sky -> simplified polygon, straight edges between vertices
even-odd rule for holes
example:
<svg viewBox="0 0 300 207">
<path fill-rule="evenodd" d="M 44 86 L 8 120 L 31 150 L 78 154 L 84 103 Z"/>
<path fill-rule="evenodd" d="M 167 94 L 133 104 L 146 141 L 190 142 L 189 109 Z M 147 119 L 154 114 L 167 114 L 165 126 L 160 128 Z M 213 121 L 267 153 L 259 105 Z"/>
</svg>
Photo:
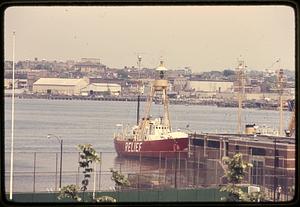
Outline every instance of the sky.
<svg viewBox="0 0 300 207">
<path fill-rule="evenodd" d="M 110 7 L 105 6 L 91 7 L 35 7 L 10 7 L 5 11 L 4 24 L 4 33 L 5 60 L 12 60 L 12 53 L 13 31 L 16 32 L 15 60 L 32 60 L 36 57 L 40 59 L 65 61 L 70 60 L 79 60 L 83 58 L 99 58 L 101 62 L 109 67 L 122 68 L 126 66 L 137 66 L 137 54 L 142 56 L 142 67 L 154 68 L 158 66 L 160 58 L 164 59 L 166 68 L 176 69 L 189 66 L 193 72 L 198 72 L 214 70 L 233 69 L 237 66 L 237 61 L 239 57 L 243 59 L 248 68 L 263 70 L 268 69 L 275 70 L 279 68 L 295 70 L 295 23 L 294 10 L 287 6 L 128 6 L 124 7 L 120 6 Z M 279 59 L 278 63 L 272 64 Z"/>
</svg>

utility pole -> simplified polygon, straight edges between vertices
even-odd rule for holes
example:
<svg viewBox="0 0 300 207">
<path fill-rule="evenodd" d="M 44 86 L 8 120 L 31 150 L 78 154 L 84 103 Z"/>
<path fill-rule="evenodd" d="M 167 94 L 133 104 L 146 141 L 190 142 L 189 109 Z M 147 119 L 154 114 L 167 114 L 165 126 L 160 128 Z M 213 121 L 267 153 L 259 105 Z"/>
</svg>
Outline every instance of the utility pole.
<svg viewBox="0 0 300 207">
<path fill-rule="evenodd" d="M 63 158 L 62 160 L 63 152 L 63 139 L 59 136 L 52 134 L 48 134 L 47 137 L 49 139 L 53 137 L 55 137 L 59 143 L 60 145 L 60 173 L 59 186 L 59 190 L 61 189 L 62 179 L 62 168 L 63 164 L 62 166 Z"/>
<path fill-rule="evenodd" d="M 12 75 L 12 105 L 11 114 L 12 112 L 11 119 L 11 149 L 10 166 L 10 186 L 9 195 L 9 199 L 12 200 L 13 182 L 13 178 L 14 154 L 14 106 L 15 98 L 14 100 L 15 90 L 15 36 L 16 36 L 14 31 L 13 34 L 13 61 L 12 70 L 13 68 Z"/>
</svg>

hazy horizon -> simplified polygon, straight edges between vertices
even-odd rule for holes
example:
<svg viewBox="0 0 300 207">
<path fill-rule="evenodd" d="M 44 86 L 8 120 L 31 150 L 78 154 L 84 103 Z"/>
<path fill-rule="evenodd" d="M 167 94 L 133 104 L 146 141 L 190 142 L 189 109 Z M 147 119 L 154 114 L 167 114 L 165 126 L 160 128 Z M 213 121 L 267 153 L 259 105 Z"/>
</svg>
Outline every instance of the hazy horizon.
<svg viewBox="0 0 300 207">
<path fill-rule="evenodd" d="M 295 70 L 295 20 L 293 8 L 285 6 L 144 6 L 110 7 L 100 6 L 98 7 L 10 7 L 5 11 L 4 24 L 4 32 L 5 60 L 12 60 L 12 33 L 16 30 L 16 61 L 28 59 L 32 60 L 36 57 L 40 59 L 63 61 L 70 60 L 79 60 L 86 57 L 99 58 L 103 64 L 113 68 L 119 68 L 136 66 L 138 53 L 142 56 L 142 67 L 154 68 L 159 64 L 159 60 L 162 55 L 167 68 L 176 69 L 188 66 L 195 72 L 202 72 L 212 70 L 232 69 L 236 67 L 238 58 L 241 55 L 249 69 L 263 70 L 268 68 L 273 70 L 280 68 Z M 269 68 L 279 58 L 280 62 Z"/>
</svg>

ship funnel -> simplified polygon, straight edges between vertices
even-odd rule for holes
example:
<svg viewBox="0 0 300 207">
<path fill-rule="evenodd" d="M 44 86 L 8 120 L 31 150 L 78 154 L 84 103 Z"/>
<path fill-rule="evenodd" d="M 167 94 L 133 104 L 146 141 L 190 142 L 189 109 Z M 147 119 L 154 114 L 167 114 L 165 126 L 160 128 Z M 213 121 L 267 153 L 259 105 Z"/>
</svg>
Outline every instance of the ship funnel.
<svg viewBox="0 0 300 207">
<path fill-rule="evenodd" d="M 245 134 L 256 134 L 256 128 L 255 124 L 246 124 L 245 129 Z"/>
</svg>

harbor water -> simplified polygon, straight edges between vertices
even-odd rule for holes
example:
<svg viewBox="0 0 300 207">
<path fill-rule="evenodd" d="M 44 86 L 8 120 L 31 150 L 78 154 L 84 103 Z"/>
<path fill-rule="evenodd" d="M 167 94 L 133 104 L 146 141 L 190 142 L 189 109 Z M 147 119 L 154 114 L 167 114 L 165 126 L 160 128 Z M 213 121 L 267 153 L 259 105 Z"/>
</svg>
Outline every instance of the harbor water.
<svg viewBox="0 0 300 207">
<path fill-rule="evenodd" d="M 110 176 L 109 168 L 114 168 L 119 169 L 123 164 L 122 169 L 133 169 L 138 167 L 135 162 L 128 161 L 117 158 L 113 144 L 113 136 L 115 132 L 126 129 L 128 123 L 130 127 L 136 123 L 136 111 L 137 103 L 133 102 L 127 102 L 64 100 L 30 99 L 15 99 L 15 106 L 14 152 L 14 190 L 19 192 L 30 191 L 43 191 L 57 189 L 58 170 L 57 165 L 59 159 L 60 145 L 54 136 L 48 140 L 47 135 L 52 134 L 63 139 L 63 184 L 80 183 L 78 164 L 78 151 L 76 147 L 79 144 L 92 144 L 96 151 L 101 154 L 102 161 L 97 166 L 98 171 L 105 172 L 100 181 L 100 175 L 97 174 L 97 190 L 108 189 L 113 185 Z M 169 109 L 172 129 L 192 132 L 235 133 L 237 129 L 237 108 L 220 108 L 215 106 L 185 105 L 170 105 Z M 243 125 L 248 124 L 265 125 L 272 128 L 279 129 L 279 112 L 270 110 L 244 109 L 242 119 Z M 8 183 L 10 164 L 11 128 L 11 98 L 5 98 L 5 156 L 6 190 L 9 189 Z M 162 106 L 153 103 L 151 116 L 156 117 L 163 112 Z M 290 112 L 284 111 L 284 128 L 286 128 L 291 114 Z M 141 118 L 143 115 L 144 102 L 141 105 Z M 33 170 L 33 166 L 36 176 L 32 176 Z M 151 164 L 148 164 L 148 168 L 151 168 Z"/>
</svg>

